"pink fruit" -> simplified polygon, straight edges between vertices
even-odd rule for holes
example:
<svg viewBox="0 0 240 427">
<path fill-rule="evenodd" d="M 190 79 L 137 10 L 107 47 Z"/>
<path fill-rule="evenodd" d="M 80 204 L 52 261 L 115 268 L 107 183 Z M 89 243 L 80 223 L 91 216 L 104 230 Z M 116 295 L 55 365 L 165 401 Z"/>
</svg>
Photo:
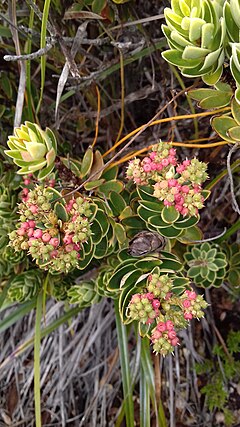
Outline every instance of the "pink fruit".
<svg viewBox="0 0 240 427">
<path fill-rule="evenodd" d="M 189 308 L 191 306 L 191 302 L 190 301 L 186 299 L 186 300 L 183 301 L 183 304 L 184 308 Z"/>
<path fill-rule="evenodd" d="M 160 306 L 160 301 L 157 299 L 153 299 L 152 303 L 153 309 L 158 309 Z"/>
<path fill-rule="evenodd" d="M 34 220 L 30 220 L 28 221 L 28 225 L 30 228 L 34 228 L 36 224 Z"/>
<path fill-rule="evenodd" d="M 57 247 L 59 245 L 59 241 L 58 238 L 51 238 L 49 242 L 49 244 L 55 247 Z"/>
<path fill-rule="evenodd" d="M 172 340 L 172 339 L 176 338 L 177 335 L 175 331 L 173 330 L 172 330 L 168 332 L 168 338 Z"/>
<path fill-rule="evenodd" d="M 19 236 L 23 236 L 25 234 L 25 230 L 23 228 L 19 228 L 17 231 L 17 233 Z"/>
<path fill-rule="evenodd" d="M 179 344 L 179 340 L 177 337 L 171 340 L 171 345 L 174 346 L 178 345 Z"/>
<path fill-rule="evenodd" d="M 190 291 L 188 295 L 188 298 L 191 300 L 195 300 L 197 296 L 197 295 L 194 291 Z"/>
<path fill-rule="evenodd" d="M 158 330 L 155 330 L 152 334 L 151 338 L 153 339 L 151 340 L 157 340 L 162 337 L 162 333 Z"/>
<path fill-rule="evenodd" d="M 51 259 L 52 258 L 56 258 L 58 254 L 58 251 L 57 250 L 53 250 L 50 254 Z"/>
<path fill-rule="evenodd" d="M 33 234 L 34 237 L 37 238 L 41 238 L 43 233 L 41 229 L 36 229 Z"/>
<path fill-rule="evenodd" d="M 29 228 L 28 232 L 27 233 L 28 237 L 32 237 L 34 232 L 34 229 L 33 228 Z"/>
<path fill-rule="evenodd" d="M 169 162 L 168 158 L 166 158 L 162 160 L 161 163 L 163 167 L 165 167 L 169 165 Z"/>
<path fill-rule="evenodd" d="M 151 165 L 152 164 L 144 164 L 143 167 L 144 172 L 148 173 L 149 172 L 152 170 Z"/>
<path fill-rule="evenodd" d="M 163 332 L 166 330 L 166 324 L 164 322 L 160 322 L 156 325 L 158 326 L 156 327 L 158 331 Z"/>
<path fill-rule="evenodd" d="M 174 327 L 173 322 L 169 320 L 167 321 L 166 322 L 166 329 L 169 331 L 173 329 Z"/>
<path fill-rule="evenodd" d="M 191 320 L 193 317 L 191 313 L 185 313 L 184 316 L 185 320 Z"/>
<path fill-rule="evenodd" d="M 32 213 L 35 214 L 38 212 L 38 206 L 34 205 L 31 205 L 29 208 Z"/>
<path fill-rule="evenodd" d="M 42 240 L 44 243 L 48 243 L 50 241 L 51 237 L 49 233 L 44 233 L 42 236 Z"/>
</svg>

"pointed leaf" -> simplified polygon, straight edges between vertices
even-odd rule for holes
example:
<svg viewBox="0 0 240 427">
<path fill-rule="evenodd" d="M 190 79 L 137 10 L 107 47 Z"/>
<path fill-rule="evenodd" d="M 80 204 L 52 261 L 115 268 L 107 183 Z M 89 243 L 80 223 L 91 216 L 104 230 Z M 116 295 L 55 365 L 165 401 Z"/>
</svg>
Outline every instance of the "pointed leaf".
<svg viewBox="0 0 240 427">
<path fill-rule="evenodd" d="M 88 147 L 88 148 L 85 153 L 82 161 L 81 168 L 81 172 L 80 170 L 81 176 L 82 178 L 86 176 L 90 172 L 93 162 L 93 152 L 92 147 Z"/>
</svg>

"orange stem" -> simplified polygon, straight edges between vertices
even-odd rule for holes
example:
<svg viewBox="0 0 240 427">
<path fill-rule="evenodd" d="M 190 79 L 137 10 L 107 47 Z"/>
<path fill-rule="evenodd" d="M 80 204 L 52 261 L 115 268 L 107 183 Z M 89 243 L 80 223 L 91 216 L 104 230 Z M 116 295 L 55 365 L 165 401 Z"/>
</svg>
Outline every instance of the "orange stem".
<svg viewBox="0 0 240 427">
<path fill-rule="evenodd" d="M 213 112 L 211 111 L 193 114 L 175 116 L 162 119 L 159 119 L 154 121 L 149 124 L 149 127 L 158 124 L 174 121 L 187 119 L 207 116 L 220 113 L 226 111 L 230 110 L 230 107 L 224 107 Z M 145 124 L 134 130 L 128 134 L 116 143 L 107 151 L 103 154 L 103 157 L 107 156 L 108 154 L 114 150 L 121 144 L 128 139 L 137 133 L 147 125 Z"/>
<path fill-rule="evenodd" d="M 191 148 L 211 148 L 217 146 L 222 146 L 227 144 L 230 142 L 224 141 L 218 141 L 218 142 L 206 144 L 191 144 L 178 142 L 174 142 L 170 143 L 174 146 L 177 146 Z M 137 151 L 130 153 L 119 160 L 113 163 L 114 166 L 121 164 L 127 161 L 132 159 L 132 158 L 145 152 L 151 149 L 155 144 L 151 145 L 149 145 L 149 146 Z"/>
<path fill-rule="evenodd" d="M 92 149 L 96 143 L 98 135 L 99 127 L 100 112 L 101 106 L 101 99 L 100 92 L 97 85 L 96 84 L 97 100 L 97 111 L 96 122 L 95 135 L 94 140 L 92 144 Z"/>
</svg>

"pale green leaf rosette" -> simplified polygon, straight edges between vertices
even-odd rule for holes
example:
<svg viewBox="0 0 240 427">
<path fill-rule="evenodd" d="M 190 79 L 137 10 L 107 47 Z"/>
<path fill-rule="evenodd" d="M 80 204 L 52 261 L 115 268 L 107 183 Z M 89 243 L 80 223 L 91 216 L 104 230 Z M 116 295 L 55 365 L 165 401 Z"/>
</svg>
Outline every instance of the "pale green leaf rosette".
<svg viewBox="0 0 240 427">
<path fill-rule="evenodd" d="M 7 142 L 9 149 L 4 152 L 12 158 L 15 164 L 20 167 L 17 173 L 23 175 L 39 171 L 37 178 L 41 180 L 45 179 L 50 174 L 53 169 L 57 151 L 57 142 L 54 133 L 48 128 L 44 131 L 36 124 L 29 122 L 25 122 L 25 124 L 19 127 L 14 129 L 14 135 L 10 136 Z"/>
<path fill-rule="evenodd" d="M 224 7 L 224 17 L 226 25 L 228 43 L 227 50 L 227 54 L 230 59 L 230 65 L 231 73 L 236 83 L 235 98 L 240 105 L 240 0 L 231 0 L 225 2 Z"/>
<path fill-rule="evenodd" d="M 202 0 L 172 0 L 171 4 L 172 8 L 165 8 L 164 12 L 167 25 L 162 26 L 163 31 L 168 41 L 170 50 L 163 52 L 162 56 L 170 63 L 178 67 L 183 75 L 189 77 L 196 77 L 201 76 L 205 83 L 212 85 L 216 83 L 220 78 L 222 73 L 224 58 L 224 43 L 226 31 L 225 22 L 222 17 L 222 1 Z"/>
</svg>

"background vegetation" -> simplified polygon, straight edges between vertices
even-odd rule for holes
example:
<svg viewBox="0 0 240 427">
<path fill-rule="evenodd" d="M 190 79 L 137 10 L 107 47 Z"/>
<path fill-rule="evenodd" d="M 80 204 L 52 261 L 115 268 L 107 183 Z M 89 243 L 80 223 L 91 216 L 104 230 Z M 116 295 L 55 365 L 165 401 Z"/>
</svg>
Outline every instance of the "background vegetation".
<svg viewBox="0 0 240 427">
<path fill-rule="evenodd" d="M 200 77 L 182 77 L 181 70 L 163 60 L 161 53 L 167 49 L 167 42 L 161 28 L 164 18 L 164 8 L 171 6 L 167 0 L 146 1 L 88 0 L 73 2 L 53 0 L 17 2 L 2 1 L 0 9 L 1 77 L 0 87 L 1 167 L 0 190 L 0 244 L 1 306 L 0 424 L 34 426 L 35 414 L 34 403 L 41 401 L 41 425 L 70 426 L 166 426 L 237 426 L 240 414 L 239 363 L 240 340 L 238 327 L 240 314 L 239 299 L 240 272 L 239 259 L 239 192 L 238 117 L 233 104 L 229 105 L 237 86 L 229 76 L 227 64 L 220 82 L 231 86 L 214 86 L 209 93 L 198 91 L 188 97 L 189 90 L 206 88 Z M 74 271 L 52 283 L 41 314 L 42 301 L 36 303 L 36 297 L 43 283 L 44 273 L 22 252 L 15 252 L 8 245 L 8 233 L 14 229 L 17 219 L 19 193 L 26 184 L 4 152 L 9 135 L 13 135 L 13 128 L 27 121 L 52 129 L 58 141 L 58 150 L 55 165 L 57 175 L 47 177 L 59 180 L 63 188 L 74 189 L 90 176 L 91 168 L 85 156 L 85 171 L 80 161 L 91 146 L 100 153 L 95 160 L 98 168 L 111 159 L 115 168 L 109 169 L 97 178 L 106 180 L 97 184 L 97 196 L 108 201 L 115 218 L 120 216 L 119 198 L 110 198 L 110 188 L 100 189 L 101 184 L 109 184 L 117 195 L 129 189 L 125 176 L 127 161 L 146 152 L 160 140 L 173 141 L 181 161 L 195 157 L 208 164 L 209 180 L 205 186 L 212 193 L 205 203 L 198 226 L 201 233 L 192 235 L 193 240 L 209 239 L 208 247 L 200 247 L 197 255 L 183 242 L 176 240 L 173 252 L 181 258 L 188 272 L 187 263 L 218 244 L 217 260 L 223 255 L 227 260 L 224 272 L 217 272 L 214 284 L 210 272 L 195 271 L 192 277 L 196 285 L 204 282 L 206 290 L 195 288 L 209 303 L 205 319 L 193 321 L 189 327 L 180 332 L 181 344 L 167 357 L 151 354 L 148 337 L 140 338 L 135 325 L 122 325 L 117 304 L 109 297 L 113 295 L 106 286 L 103 277 L 108 280 L 116 266 L 110 256 L 124 245 L 126 237 L 119 221 L 116 246 L 108 235 L 105 242 L 108 264 L 101 268 L 101 256 L 82 273 Z M 226 114 L 229 121 L 226 128 L 217 118 L 210 122 L 212 115 Z M 134 235 L 127 227 L 127 247 Z M 69 288 L 74 285 L 74 290 L 66 300 Z M 37 369 L 41 356 L 41 376 Z M 96 217 L 95 226 L 102 221 Z"/>
</svg>

